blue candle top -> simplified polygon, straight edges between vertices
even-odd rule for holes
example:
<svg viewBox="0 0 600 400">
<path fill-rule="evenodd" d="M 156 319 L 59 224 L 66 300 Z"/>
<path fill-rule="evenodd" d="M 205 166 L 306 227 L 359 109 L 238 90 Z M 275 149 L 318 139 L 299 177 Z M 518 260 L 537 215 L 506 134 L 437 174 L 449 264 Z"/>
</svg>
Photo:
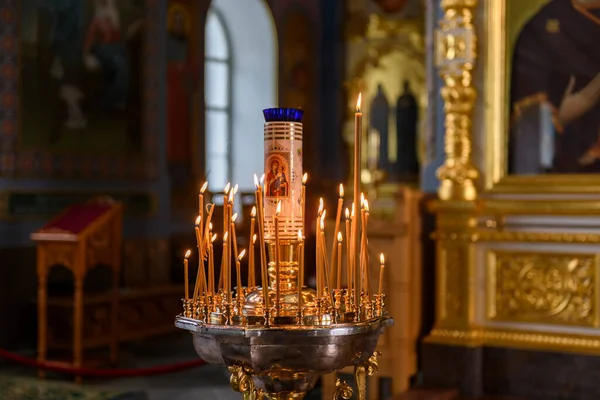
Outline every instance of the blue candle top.
<svg viewBox="0 0 600 400">
<path fill-rule="evenodd" d="M 294 108 L 269 108 L 263 110 L 265 122 L 302 122 L 304 111 L 300 109 Z"/>
</svg>

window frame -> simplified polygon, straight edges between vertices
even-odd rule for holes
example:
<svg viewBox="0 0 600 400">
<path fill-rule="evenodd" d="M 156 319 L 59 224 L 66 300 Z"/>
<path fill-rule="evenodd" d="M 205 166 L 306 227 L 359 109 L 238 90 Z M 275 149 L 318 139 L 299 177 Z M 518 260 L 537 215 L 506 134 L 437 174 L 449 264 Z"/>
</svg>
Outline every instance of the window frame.
<svg viewBox="0 0 600 400">
<path fill-rule="evenodd" d="M 226 113 L 227 129 L 227 135 L 226 160 L 227 168 L 226 181 L 231 182 L 233 178 L 233 102 L 233 69 L 234 65 L 231 36 L 227 25 L 225 19 L 217 8 L 210 6 L 207 15 L 207 23 L 209 13 L 213 13 L 224 33 L 226 45 L 226 50 L 227 56 L 222 58 L 207 56 L 205 49 L 204 56 L 204 78 L 206 83 L 206 77 L 207 65 L 210 63 L 218 63 L 227 65 L 227 83 L 228 85 L 226 107 L 208 106 L 206 88 L 204 93 L 205 103 L 205 114 L 210 111 Z M 207 130 L 206 122 L 208 118 L 205 118 L 205 144 L 204 148 L 205 156 L 205 160 L 204 170 L 209 171 L 207 148 L 208 135 L 210 134 Z M 205 22 L 205 32 L 207 24 Z M 205 39 L 209 36 L 205 34 Z"/>
</svg>

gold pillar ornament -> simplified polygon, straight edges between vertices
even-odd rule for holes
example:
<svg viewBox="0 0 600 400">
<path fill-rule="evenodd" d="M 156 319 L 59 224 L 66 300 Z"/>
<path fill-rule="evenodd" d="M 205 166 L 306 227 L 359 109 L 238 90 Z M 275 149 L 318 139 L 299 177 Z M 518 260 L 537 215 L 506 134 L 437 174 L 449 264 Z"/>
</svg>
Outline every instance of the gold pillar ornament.
<svg viewBox="0 0 600 400">
<path fill-rule="evenodd" d="M 473 23 L 473 16 L 478 0 L 441 0 L 441 6 L 444 11 L 444 17 L 439 23 L 439 28 L 436 34 L 436 65 L 444 82 L 444 86 L 441 90 L 441 95 L 444 101 L 445 121 L 445 163 L 437 170 L 437 175 L 440 180 L 439 197 L 443 200 L 474 200 L 477 196 L 475 181 L 478 176 L 478 172 L 472 163 L 472 142 L 471 138 L 472 128 L 472 115 L 477 95 L 473 82 L 472 74 L 477 56 L 476 47 L 476 36 Z"/>
</svg>

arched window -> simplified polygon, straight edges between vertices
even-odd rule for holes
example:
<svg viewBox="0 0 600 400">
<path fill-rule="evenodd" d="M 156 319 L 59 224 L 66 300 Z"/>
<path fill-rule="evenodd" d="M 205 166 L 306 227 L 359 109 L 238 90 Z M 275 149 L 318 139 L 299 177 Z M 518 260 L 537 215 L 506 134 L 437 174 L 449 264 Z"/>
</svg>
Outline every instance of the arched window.
<svg viewBox="0 0 600 400">
<path fill-rule="evenodd" d="M 231 75 L 231 49 L 228 32 L 223 20 L 218 11 L 211 7 L 207 15 L 205 43 L 205 93 L 206 115 L 206 171 L 211 191 L 221 191 L 225 185 L 225 182 L 231 180 L 232 154 L 231 150 L 232 138 Z"/>
<path fill-rule="evenodd" d="M 205 70 L 206 124 L 206 171 L 210 189 L 214 191 L 221 191 L 227 182 L 238 183 L 241 191 L 252 191 L 254 187 L 253 182 L 253 174 L 261 175 L 263 168 L 263 123 L 262 109 L 277 106 L 277 38 L 273 20 L 268 6 L 265 0 L 212 0 L 206 23 L 206 63 Z"/>
</svg>

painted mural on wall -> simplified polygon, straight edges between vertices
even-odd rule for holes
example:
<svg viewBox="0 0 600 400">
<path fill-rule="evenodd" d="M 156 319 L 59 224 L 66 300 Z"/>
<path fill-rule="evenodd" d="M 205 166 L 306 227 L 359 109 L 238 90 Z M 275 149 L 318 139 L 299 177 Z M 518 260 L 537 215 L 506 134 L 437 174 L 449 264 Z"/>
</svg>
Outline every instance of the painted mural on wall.
<svg viewBox="0 0 600 400">
<path fill-rule="evenodd" d="M 196 45 L 192 32 L 195 10 L 191 1 L 170 1 L 167 13 L 167 40 L 166 44 L 167 56 L 167 159 L 173 194 L 184 192 L 193 184 L 194 190 L 198 189 L 198 180 L 194 175 L 193 140 L 194 125 L 193 120 L 193 111 L 194 95 L 197 90 L 197 80 L 195 71 Z"/>
<path fill-rule="evenodd" d="M 22 120 L 20 140 L 22 147 L 34 149 L 46 147 L 61 152 L 109 153 L 118 154 L 141 151 L 141 83 L 139 79 L 142 55 L 140 35 L 145 15 L 143 2 L 129 0 L 117 2 L 113 0 L 87 1 L 76 0 L 64 1 L 50 1 L 22 0 L 21 5 L 21 43 L 22 105 L 27 114 Z"/>
<path fill-rule="evenodd" d="M 156 15 L 156 8 L 147 6 L 145 0 L 106 0 L 20 1 L 2 0 L 0 4 L 0 12 L 6 24 L 2 23 L 2 44 L 13 43 L 3 55 L 5 62 L 20 62 L 20 68 L 5 81 L 5 94 L 8 87 L 16 95 L 14 103 L 3 102 L 0 117 L 4 132 L 0 149 L 0 175 L 72 178 L 151 179 L 156 176 L 157 115 L 156 104 L 158 98 L 155 85 L 157 72 L 141 61 L 156 59 L 153 19 Z"/>
<path fill-rule="evenodd" d="M 523 9 L 525 5 L 515 0 L 507 2 L 507 16 L 509 52 L 512 53 L 510 85 L 510 132 L 509 173 L 520 175 L 546 173 L 600 173 L 600 53 L 596 39 L 600 33 L 600 3 L 581 0 L 563 1 L 559 0 L 527 2 L 527 8 Z"/>
</svg>

